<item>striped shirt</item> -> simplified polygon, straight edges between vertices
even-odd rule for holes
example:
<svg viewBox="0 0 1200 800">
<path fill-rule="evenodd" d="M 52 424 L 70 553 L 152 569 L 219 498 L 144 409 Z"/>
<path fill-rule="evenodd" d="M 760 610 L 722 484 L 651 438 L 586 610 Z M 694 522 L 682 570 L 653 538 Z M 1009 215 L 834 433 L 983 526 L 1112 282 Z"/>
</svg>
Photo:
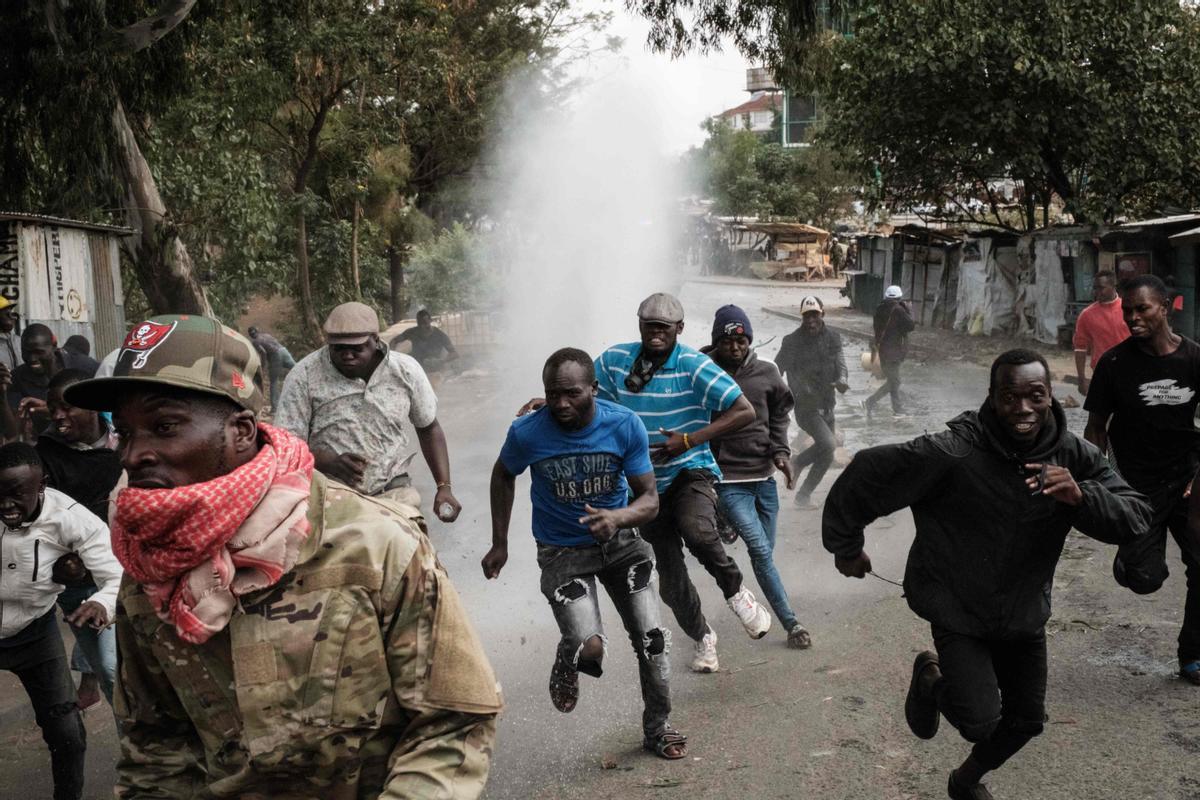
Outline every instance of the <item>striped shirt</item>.
<svg viewBox="0 0 1200 800">
<path fill-rule="evenodd" d="M 666 441 L 659 429 L 683 433 L 692 433 L 710 424 L 712 412 L 729 409 L 743 393 L 736 382 L 707 356 L 686 345 L 678 344 L 640 393 L 630 392 L 624 384 L 641 346 L 640 341 L 614 346 L 603 352 L 594 364 L 601 397 L 618 403 L 635 412 L 647 429 L 651 446 Z M 669 462 L 653 465 L 659 493 L 665 492 L 677 475 L 684 469 L 702 469 L 710 471 L 718 481 L 722 475 L 709 447 L 707 443 L 692 448 Z"/>
</svg>

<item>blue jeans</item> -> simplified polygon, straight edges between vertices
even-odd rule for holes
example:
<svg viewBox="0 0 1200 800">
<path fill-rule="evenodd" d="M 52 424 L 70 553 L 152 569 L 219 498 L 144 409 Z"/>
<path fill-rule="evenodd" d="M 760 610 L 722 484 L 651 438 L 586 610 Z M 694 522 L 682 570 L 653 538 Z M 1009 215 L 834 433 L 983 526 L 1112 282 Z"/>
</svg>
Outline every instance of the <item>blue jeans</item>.
<svg viewBox="0 0 1200 800">
<path fill-rule="evenodd" d="M 779 503 L 775 479 L 769 478 L 761 481 L 717 484 L 717 490 L 722 511 L 737 531 L 747 548 L 753 571 L 764 596 L 785 630 L 790 630 L 797 622 L 773 559 Z"/>
<path fill-rule="evenodd" d="M 115 626 L 111 625 L 100 631 L 86 626 L 82 628 L 70 626 L 76 640 L 70 659 L 70 669 L 82 673 L 90 673 L 95 675 L 111 708 L 117 665 Z M 81 587 L 68 587 L 59 594 L 58 603 L 65 614 L 73 612 L 98 590 L 95 584 Z"/>
<path fill-rule="evenodd" d="M 75 637 L 75 645 L 71 657 L 71 668 L 75 671 L 94 674 L 98 680 L 101 689 L 111 708 L 117 663 L 115 627 L 111 625 L 102 630 L 98 631 L 90 627 L 70 627 Z"/>
</svg>

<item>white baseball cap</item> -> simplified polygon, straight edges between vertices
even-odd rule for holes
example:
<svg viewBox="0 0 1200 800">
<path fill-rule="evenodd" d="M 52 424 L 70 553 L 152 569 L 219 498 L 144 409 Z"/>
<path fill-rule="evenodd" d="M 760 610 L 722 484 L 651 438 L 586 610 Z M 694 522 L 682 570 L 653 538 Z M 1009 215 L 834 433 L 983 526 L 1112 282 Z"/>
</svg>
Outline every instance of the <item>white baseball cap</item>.
<svg viewBox="0 0 1200 800">
<path fill-rule="evenodd" d="M 892 285 L 887 287 L 884 293 L 884 299 L 898 299 L 902 298 L 903 294 L 902 288 L 896 285 Z"/>
<path fill-rule="evenodd" d="M 803 297 L 800 303 L 800 311 L 802 315 L 809 312 L 817 312 L 823 314 L 823 306 L 818 298 L 812 295 Z"/>
</svg>

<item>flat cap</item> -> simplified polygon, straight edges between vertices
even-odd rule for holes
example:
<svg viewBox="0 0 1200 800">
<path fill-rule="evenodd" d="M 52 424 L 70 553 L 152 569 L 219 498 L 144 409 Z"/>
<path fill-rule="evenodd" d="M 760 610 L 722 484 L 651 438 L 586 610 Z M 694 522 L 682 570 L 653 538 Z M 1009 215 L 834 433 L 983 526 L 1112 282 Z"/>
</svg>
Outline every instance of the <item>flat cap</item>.
<svg viewBox="0 0 1200 800">
<path fill-rule="evenodd" d="M 638 316 L 642 321 L 670 324 L 682 322 L 684 318 L 684 310 L 678 299 L 669 293 L 655 293 L 643 300 L 638 309 Z"/>
<path fill-rule="evenodd" d="M 331 344 L 362 344 L 372 335 L 377 335 L 380 331 L 378 316 L 370 306 L 360 302 L 348 302 L 335 307 L 330 313 L 323 326 L 326 341 Z"/>
</svg>

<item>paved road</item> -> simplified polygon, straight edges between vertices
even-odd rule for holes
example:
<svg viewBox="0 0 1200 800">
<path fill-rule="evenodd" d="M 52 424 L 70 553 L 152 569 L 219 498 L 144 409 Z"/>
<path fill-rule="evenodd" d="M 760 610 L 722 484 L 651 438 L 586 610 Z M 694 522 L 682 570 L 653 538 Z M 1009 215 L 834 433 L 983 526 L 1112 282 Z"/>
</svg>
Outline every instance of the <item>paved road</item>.
<svg viewBox="0 0 1200 800">
<path fill-rule="evenodd" d="M 466 511 L 453 527 L 435 523 L 431 534 L 473 614 L 503 684 L 507 701 L 488 796 L 494 799 L 648 797 L 735 798 L 941 798 L 947 774 L 967 748 L 948 726 L 930 743 L 908 734 L 901 708 L 912 656 L 930 645 L 929 629 L 908 610 L 897 588 L 875 579 L 853 581 L 839 577 L 819 543 L 819 512 L 795 510 L 785 500 L 776 559 L 800 616 L 815 638 L 812 651 L 789 651 L 778 628 L 758 643 L 747 639 L 709 578 L 697 568 L 695 578 L 720 639 L 721 672 L 702 676 L 687 672 L 691 643 L 677 635 L 672 657 L 674 724 L 690 736 L 690 759 L 668 764 L 641 752 L 636 666 L 610 604 L 603 606 L 612 642 L 603 679 L 583 678 L 582 698 L 573 714 L 561 715 L 550 706 L 545 687 L 558 632 L 538 590 L 525 481 L 520 484 L 509 564 L 499 581 L 484 582 L 477 565 L 489 541 L 486 482 L 513 408 L 538 390 L 536 370 L 528 375 L 462 377 L 444 385 L 441 417 L 450 437 L 456 489 Z M 1110 548 L 1073 536 L 1056 579 L 1056 613 L 1050 627 L 1051 673 L 1047 732 L 990 780 L 997 797 L 1200 799 L 1200 693 L 1173 677 L 1174 645 L 1182 610 L 1182 578 L 1176 573 L 1158 595 L 1138 598 L 1116 587 L 1109 576 Z M 868 424 L 849 409 L 869 390 L 865 374 L 851 366 L 851 392 L 837 413 L 850 450 L 935 430 L 959 410 L 979 405 L 988 378 L 984 368 L 957 362 L 913 364 L 906 374 L 914 417 Z M 734 301 L 753 313 L 758 341 L 789 332 L 794 323 L 756 313 L 762 305 L 795 305 L 798 289 L 729 284 L 686 284 L 681 297 L 693 316 L 684 339 L 702 343 L 713 308 Z M 0 750 L 0 785 L 29 787 L 28 797 L 49 796 L 45 755 L 35 729 L 26 723 L 6 725 Z M 913 530 L 908 511 L 871 526 L 867 543 L 878 574 L 899 579 Z M 113 750 L 111 718 L 91 713 L 90 797 L 105 797 Z M 0 708 L 11 707 L 20 690 L 0 678 Z M 749 570 L 743 547 L 734 546 L 735 559 Z M 761 351 L 770 358 L 778 347 L 778 337 Z M 1072 410 L 1072 428 L 1082 430 L 1082 416 Z M 822 290 L 836 304 L 836 291 Z"/>
</svg>

